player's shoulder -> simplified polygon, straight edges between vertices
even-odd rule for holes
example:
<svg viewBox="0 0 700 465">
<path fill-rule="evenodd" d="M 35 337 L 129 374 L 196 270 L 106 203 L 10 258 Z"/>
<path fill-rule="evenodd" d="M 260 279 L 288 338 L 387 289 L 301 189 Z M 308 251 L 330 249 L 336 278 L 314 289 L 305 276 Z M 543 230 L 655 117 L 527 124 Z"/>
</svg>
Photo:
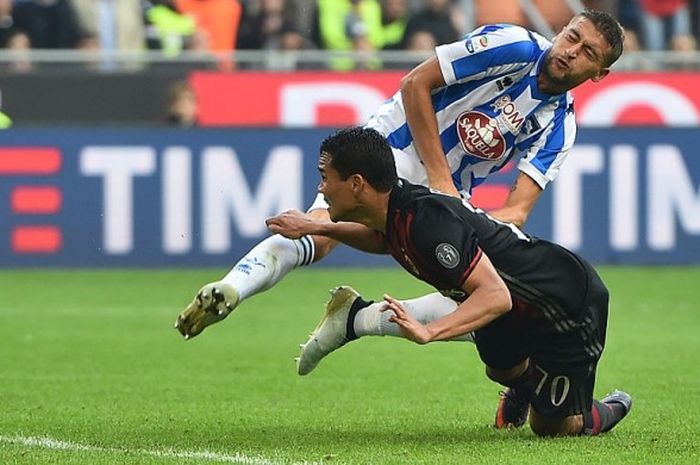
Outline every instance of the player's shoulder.
<svg viewBox="0 0 700 465">
<path fill-rule="evenodd" d="M 445 227 L 454 222 L 460 222 L 457 211 L 461 209 L 459 200 L 454 197 L 427 189 L 422 194 L 413 198 L 410 205 L 414 218 L 413 224 L 417 226 L 421 233 L 429 235 L 434 234 L 438 228 Z"/>
<path fill-rule="evenodd" d="M 471 53 L 483 51 L 499 48 L 499 55 L 506 55 L 510 57 L 510 61 L 531 61 L 536 60 L 539 55 L 551 45 L 548 41 L 538 34 L 522 26 L 510 24 L 490 24 L 479 27 L 471 33 L 465 36 L 467 50 Z"/>
<path fill-rule="evenodd" d="M 540 35 L 522 26 L 513 24 L 502 23 L 500 24 L 489 24 L 481 26 L 472 32 L 467 34 L 465 38 L 487 37 L 487 40 L 493 40 L 503 44 L 510 42 L 530 42 L 541 47 L 547 47 L 552 44 Z"/>
</svg>

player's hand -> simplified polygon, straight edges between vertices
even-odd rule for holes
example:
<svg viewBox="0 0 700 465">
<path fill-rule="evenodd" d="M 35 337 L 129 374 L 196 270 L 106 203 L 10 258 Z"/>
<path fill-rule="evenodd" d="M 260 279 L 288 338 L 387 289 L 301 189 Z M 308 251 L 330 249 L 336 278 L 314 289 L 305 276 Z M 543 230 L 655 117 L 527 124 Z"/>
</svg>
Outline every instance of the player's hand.
<svg viewBox="0 0 700 465">
<path fill-rule="evenodd" d="M 430 186 L 431 190 L 439 191 L 441 193 L 455 197 L 460 198 L 461 197 L 454 184 L 451 179 L 444 181 L 431 181 Z"/>
<path fill-rule="evenodd" d="M 419 322 L 410 314 L 406 312 L 400 301 L 395 299 L 389 295 L 385 294 L 384 299 L 387 305 L 380 311 L 390 311 L 394 313 L 389 317 L 389 321 L 393 322 L 400 326 L 402 331 L 406 337 L 419 344 L 425 344 L 432 341 L 432 335 L 427 327 Z"/>
<path fill-rule="evenodd" d="M 266 219 L 266 224 L 269 230 L 274 233 L 280 234 L 285 237 L 291 239 L 298 239 L 304 236 L 315 232 L 318 221 L 313 219 L 308 215 L 297 210 L 289 210 L 275 216 Z"/>
</svg>

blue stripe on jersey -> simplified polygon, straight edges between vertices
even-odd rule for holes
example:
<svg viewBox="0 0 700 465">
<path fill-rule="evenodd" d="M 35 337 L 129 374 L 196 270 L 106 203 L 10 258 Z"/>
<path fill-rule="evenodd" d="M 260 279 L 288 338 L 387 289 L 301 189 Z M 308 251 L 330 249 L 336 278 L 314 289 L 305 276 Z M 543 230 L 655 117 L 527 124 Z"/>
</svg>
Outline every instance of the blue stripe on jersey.
<svg viewBox="0 0 700 465">
<path fill-rule="evenodd" d="M 459 142 L 458 132 L 456 128 L 456 122 L 444 129 L 440 135 L 440 139 L 444 154 L 446 154 L 456 146 Z"/>
<path fill-rule="evenodd" d="M 533 54 L 540 49 L 531 40 L 524 40 L 504 45 L 485 51 L 454 60 L 451 64 L 457 81 L 467 77 L 484 71 L 491 67 L 521 62 L 532 62 Z"/>
<path fill-rule="evenodd" d="M 473 189 L 483 183 L 486 179 L 485 177 L 483 178 L 476 178 L 472 172 L 471 175 L 471 179 L 472 177 L 470 189 L 470 195 L 473 191 Z"/>
<path fill-rule="evenodd" d="M 444 87 L 438 92 L 432 95 L 432 99 L 433 107 L 436 112 L 441 111 L 453 103 L 465 97 L 470 92 L 476 89 L 486 83 L 497 80 L 502 77 L 511 74 L 516 73 L 529 64 L 526 64 L 519 68 L 510 70 L 506 72 L 476 80 Z"/>
<path fill-rule="evenodd" d="M 471 163 L 470 157 L 471 158 L 468 154 L 461 159 L 459 168 L 455 171 L 452 175 L 453 182 L 457 188 L 458 192 L 464 189 L 461 178 L 462 171 Z M 471 180 L 469 193 L 471 194 L 471 188 L 473 187 L 474 177 L 473 171 L 471 174 L 470 172 Z"/>
<path fill-rule="evenodd" d="M 408 123 L 405 123 L 388 135 L 387 140 L 392 147 L 401 150 L 403 150 L 411 144 L 413 140 L 412 135 L 409 130 Z"/>
<path fill-rule="evenodd" d="M 517 151 L 522 151 L 529 147 L 536 140 L 541 136 L 543 130 L 539 130 L 531 136 L 521 141 L 514 146 Z"/>
<path fill-rule="evenodd" d="M 486 25 L 481 28 L 476 30 L 474 34 L 468 34 L 467 37 L 475 37 L 488 34 L 488 33 L 493 32 L 510 27 L 514 27 L 513 25 L 505 24 L 492 24 L 490 25 Z"/>
<path fill-rule="evenodd" d="M 559 105 L 555 111 L 553 120 L 554 130 L 548 136 L 543 148 L 540 149 L 530 163 L 537 168 L 541 173 L 545 174 L 564 146 L 565 138 L 565 126 L 564 121 L 566 117 L 567 104 L 566 95 L 562 95 L 559 100 Z"/>
<path fill-rule="evenodd" d="M 511 150 L 507 155 L 504 160 L 502 160 L 499 164 L 495 165 L 490 169 L 489 174 L 493 173 L 499 170 L 504 166 L 512 159 L 516 152 L 515 150 Z M 483 180 L 487 179 L 484 176 Z"/>
</svg>

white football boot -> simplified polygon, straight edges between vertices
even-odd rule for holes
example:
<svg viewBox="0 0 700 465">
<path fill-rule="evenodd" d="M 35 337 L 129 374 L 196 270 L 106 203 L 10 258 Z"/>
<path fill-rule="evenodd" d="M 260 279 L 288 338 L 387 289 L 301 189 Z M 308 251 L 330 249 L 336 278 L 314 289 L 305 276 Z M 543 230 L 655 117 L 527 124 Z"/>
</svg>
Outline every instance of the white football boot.
<svg viewBox="0 0 700 465">
<path fill-rule="evenodd" d="M 189 339 L 198 335 L 207 327 L 226 318 L 237 306 L 240 299 L 237 291 L 230 285 L 223 282 L 213 282 L 205 285 L 199 290 L 193 300 L 177 318 L 175 324 L 175 328 L 183 335 L 185 339 Z"/>
<path fill-rule="evenodd" d="M 341 286 L 330 291 L 332 296 L 326 305 L 325 314 L 306 343 L 301 345 L 300 356 L 297 360 L 297 370 L 299 375 L 305 375 L 311 372 L 325 356 L 349 342 L 346 334 L 351 306 L 360 295 L 357 291 L 347 286 Z"/>
</svg>

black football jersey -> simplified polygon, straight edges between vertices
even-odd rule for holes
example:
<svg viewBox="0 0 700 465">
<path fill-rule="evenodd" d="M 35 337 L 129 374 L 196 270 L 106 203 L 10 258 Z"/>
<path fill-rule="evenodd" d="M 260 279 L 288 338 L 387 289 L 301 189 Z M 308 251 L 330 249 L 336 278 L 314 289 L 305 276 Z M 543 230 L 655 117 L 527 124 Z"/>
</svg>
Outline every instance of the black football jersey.
<svg viewBox="0 0 700 465">
<path fill-rule="evenodd" d="M 515 226 L 499 222 L 464 201 L 400 180 L 390 193 L 385 239 L 389 252 L 410 273 L 433 286 L 443 294 L 457 301 L 463 301 L 468 297 L 462 288 L 466 280 L 483 253 L 487 255 L 510 290 L 515 307 L 523 311 L 531 310 L 545 317 L 562 332 L 582 319 L 593 268 L 579 256 L 556 244 L 526 235 Z"/>
</svg>

